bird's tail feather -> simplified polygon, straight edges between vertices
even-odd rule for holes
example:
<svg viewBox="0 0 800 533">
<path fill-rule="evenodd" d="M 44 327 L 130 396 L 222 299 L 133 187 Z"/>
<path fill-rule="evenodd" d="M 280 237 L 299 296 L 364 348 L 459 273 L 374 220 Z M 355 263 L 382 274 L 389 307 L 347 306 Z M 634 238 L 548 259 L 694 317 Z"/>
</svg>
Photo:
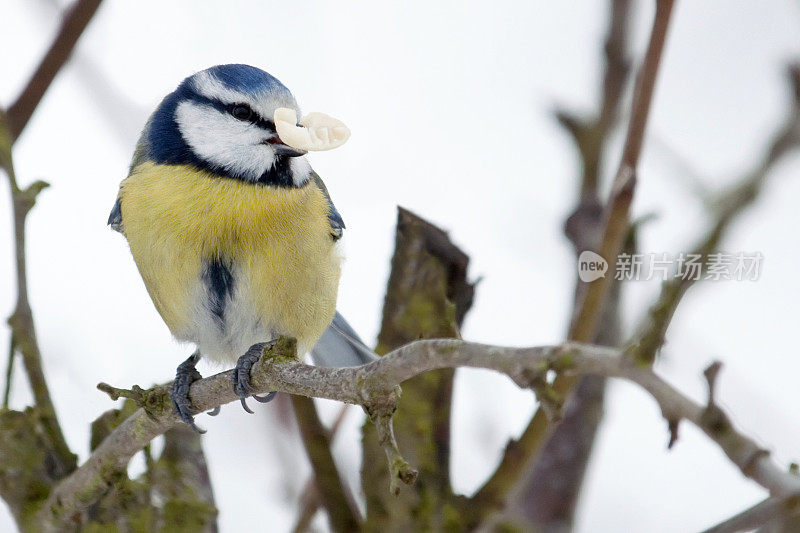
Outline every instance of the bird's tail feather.
<svg viewBox="0 0 800 533">
<path fill-rule="evenodd" d="M 366 346 L 342 315 L 337 311 L 330 326 L 325 331 L 310 353 L 314 362 L 317 366 L 338 367 L 358 366 L 372 362 L 379 357 Z"/>
</svg>

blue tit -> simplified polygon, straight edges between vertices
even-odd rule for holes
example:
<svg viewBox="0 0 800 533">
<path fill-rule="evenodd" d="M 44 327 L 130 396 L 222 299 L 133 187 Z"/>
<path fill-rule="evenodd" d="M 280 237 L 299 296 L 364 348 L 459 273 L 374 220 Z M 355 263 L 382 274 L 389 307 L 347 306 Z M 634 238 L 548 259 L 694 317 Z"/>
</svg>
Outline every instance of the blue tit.
<svg viewBox="0 0 800 533">
<path fill-rule="evenodd" d="M 144 127 L 127 176 L 122 182 L 107 224 L 124 235 L 154 305 L 176 339 L 196 344 L 197 350 L 178 367 L 171 395 L 179 417 L 196 429 L 188 393 L 191 383 L 201 377 L 195 366 L 202 356 L 220 362 L 236 362 L 233 387 L 247 411 L 245 398 L 252 395 L 249 372 L 265 345 L 283 335 L 297 338 L 299 355 L 311 352 L 316 363 L 329 366 L 361 365 L 375 357 L 335 309 L 341 265 L 338 243 L 345 226 L 322 180 L 310 167 L 305 151 L 283 143 L 273 120 L 276 108 L 287 108 L 301 115 L 293 94 L 269 73 L 248 65 L 234 64 L 212 67 L 188 77 L 161 102 Z M 254 398 L 265 403 L 275 394 Z"/>
</svg>

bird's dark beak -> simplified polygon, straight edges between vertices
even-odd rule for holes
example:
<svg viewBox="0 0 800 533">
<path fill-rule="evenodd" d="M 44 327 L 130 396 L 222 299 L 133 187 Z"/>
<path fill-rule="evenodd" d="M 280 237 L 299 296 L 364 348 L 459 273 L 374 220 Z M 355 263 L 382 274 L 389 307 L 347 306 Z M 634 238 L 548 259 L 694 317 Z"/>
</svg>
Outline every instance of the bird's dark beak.
<svg viewBox="0 0 800 533">
<path fill-rule="evenodd" d="M 262 144 L 272 145 L 277 154 L 289 157 L 299 157 L 307 154 L 307 151 L 298 149 L 287 145 L 281 141 L 279 137 L 275 135 L 262 142 Z"/>
</svg>

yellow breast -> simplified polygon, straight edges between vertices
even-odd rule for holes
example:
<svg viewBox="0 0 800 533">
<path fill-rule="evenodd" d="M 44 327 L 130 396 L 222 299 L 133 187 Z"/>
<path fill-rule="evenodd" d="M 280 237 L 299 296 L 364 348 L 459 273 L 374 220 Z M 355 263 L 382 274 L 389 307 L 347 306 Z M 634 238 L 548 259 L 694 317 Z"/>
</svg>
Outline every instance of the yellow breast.
<svg viewBox="0 0 800 533">
<path fill-rule="evenodd" d="M 156 307 L 174 335 L 180 339 L 196 342 L 198 303 L 202 298 L 201 270 L 205 261 L 221 259 L 232 264 L 248 290 L 247 306 L 252 307 L 253 319 L 272 326 L 281 334 L 295 336 L 301 344 L 310 349 L 330 322 L 334 314 L 340 269 L 340 258 L 330 235 L 329 204 L 322 192 L 312 181 L 300 188 L 282 188 L 250 184 L 239 180 L 223 178 L 183 165 L 162 165 L 146 162 L 137 167 L 123 183 L 120 192 L 124 231 L 133 256 Z"/>
</svg>

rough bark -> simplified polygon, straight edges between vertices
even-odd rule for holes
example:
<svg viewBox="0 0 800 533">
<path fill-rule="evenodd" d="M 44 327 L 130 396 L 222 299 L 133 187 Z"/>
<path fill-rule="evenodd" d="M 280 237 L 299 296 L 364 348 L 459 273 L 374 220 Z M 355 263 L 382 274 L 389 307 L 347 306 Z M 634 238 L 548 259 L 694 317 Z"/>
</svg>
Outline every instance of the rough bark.
<svg viewBox="0 0 800 533">
<path fill-rule="evenodd" d="M 421 375 L 403 384 L 402 401 L 395 415 L 395 428 L 399 446 L 410 462 L 418 467 L 420 475 L 417 485 L 402 490 L 396 498 L 387 492 L 388 472 L 377 442 L 377 436 L 372 425 L 364 425 L 362 480 L 367 506 L 366 530 L 378 531 L 388 527 L 394 530 L 442 530 L 452 517 L 449 463 L 450 457 L 450 413 L 454 370 L 447 369 Z M 383 353 L 420 338 L 459 337 L 458 328 L 472 303 L 474 288 L 467 279 L 468 257 L 450 241 L 445 232 L 406 210 L 399 208 L 395 249 L 385 300 L 377 351 Z"/>
</svg>

